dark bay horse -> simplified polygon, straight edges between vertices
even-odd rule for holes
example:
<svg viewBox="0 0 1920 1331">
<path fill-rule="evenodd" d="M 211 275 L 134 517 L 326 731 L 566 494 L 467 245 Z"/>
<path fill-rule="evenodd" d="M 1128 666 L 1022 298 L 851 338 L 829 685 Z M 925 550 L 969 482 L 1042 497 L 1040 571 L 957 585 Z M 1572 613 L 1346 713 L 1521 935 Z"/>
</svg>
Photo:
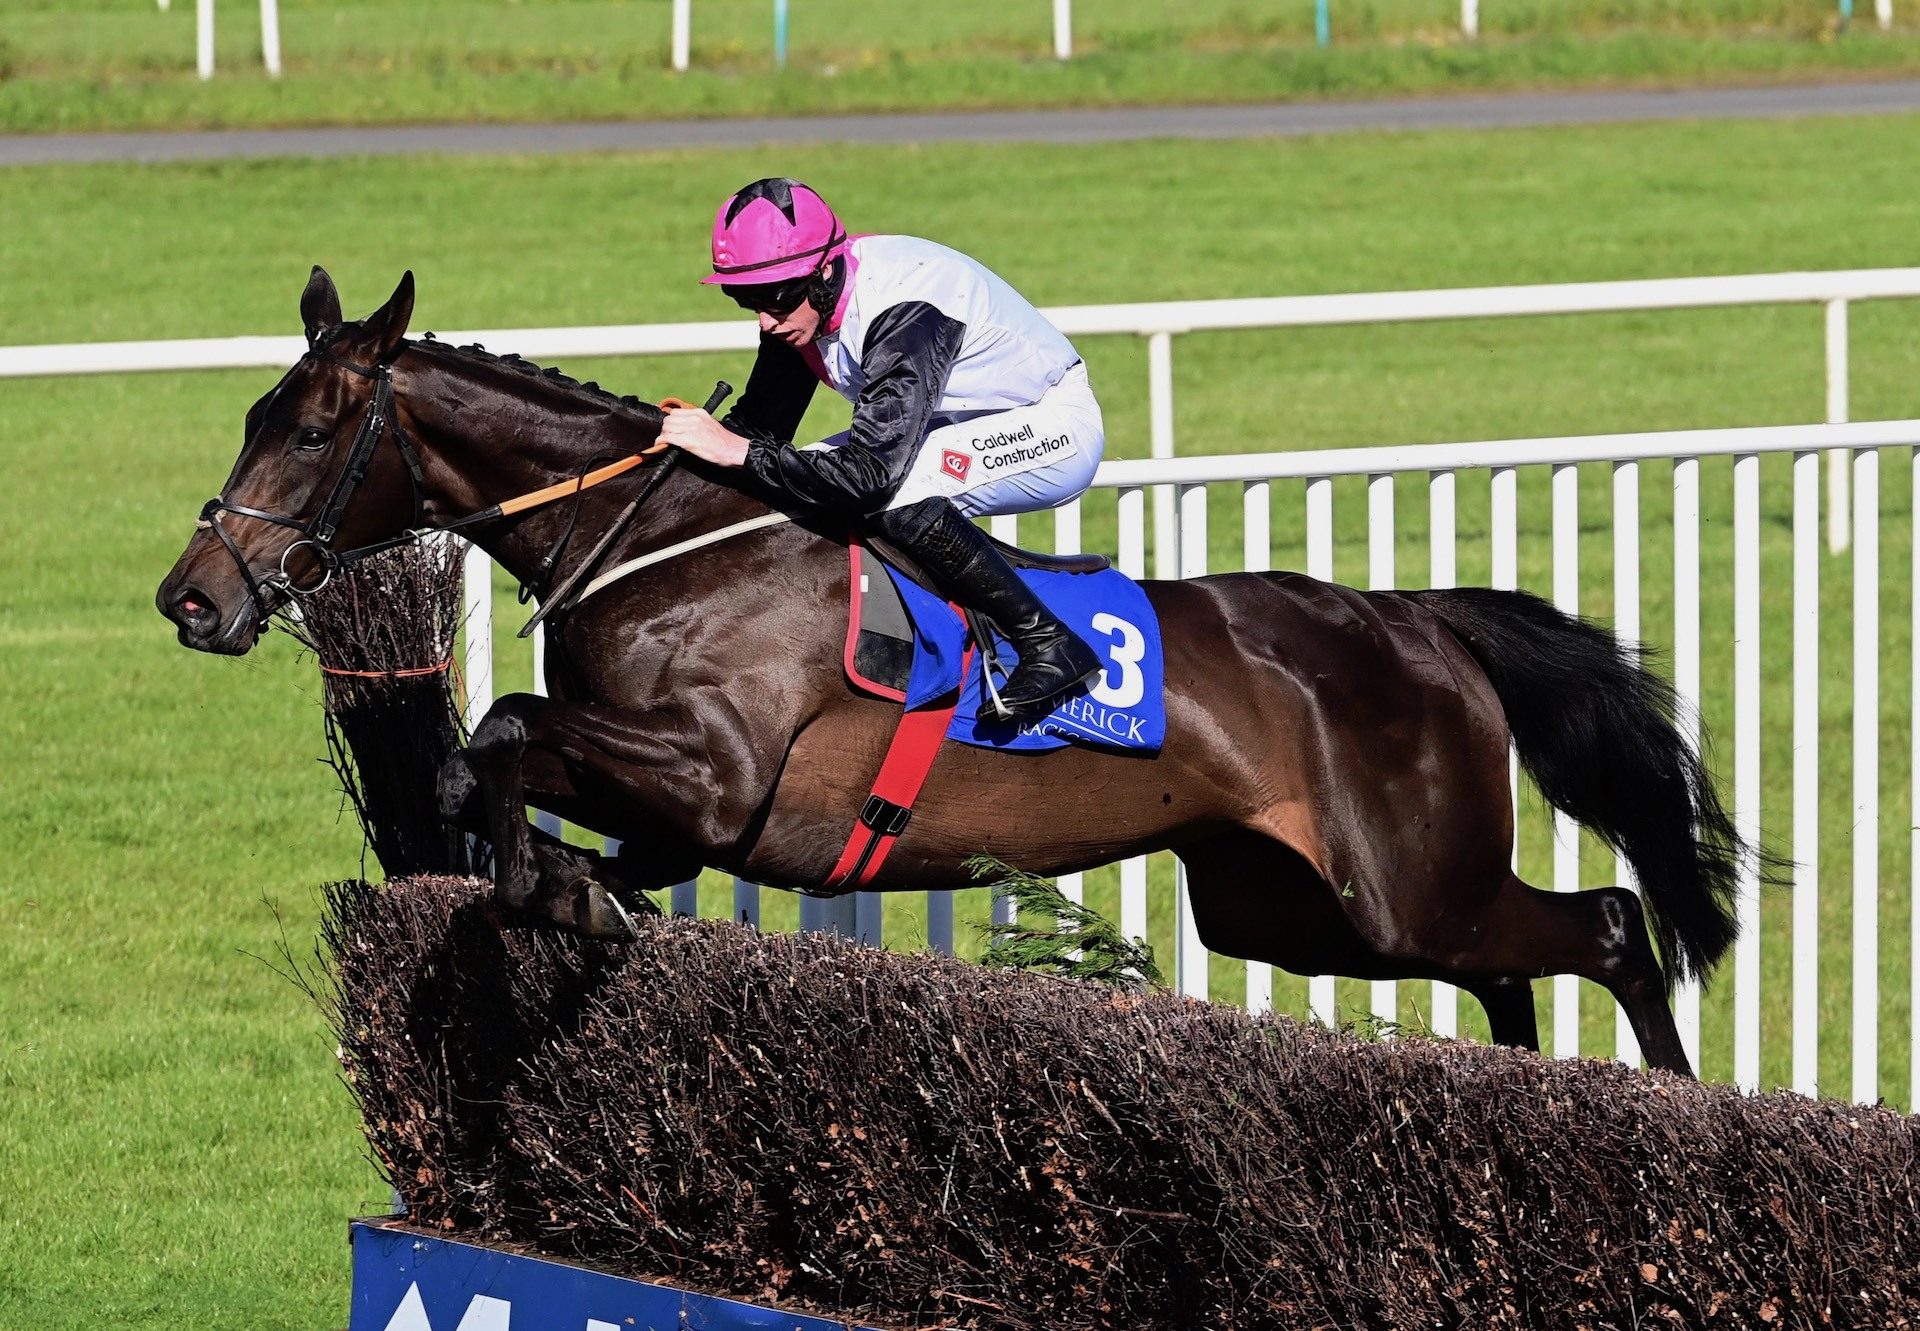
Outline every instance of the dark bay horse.
<svg viewBox="0 0 1920 1331">
<path fill-rule="evenodd" d="M 1671 694 L 1608 634 L 1523 593 L 1477 589 L 1365 593 L 1286 572 L 1145 583 L 1164 630 L 1168 718 L 1165 747 L 1155 758 L 1071 748 L 1029 755 L 950 745 L 939 755 L 910 824 L 874 889 L 970 886 L 961 861 L 984 850 L 1034 873 L 1057 874 L 1169 848 L 1186 864 L 1197 931 L 1208 948 L 1303 973 L 1448 980 L 1484 1003 L 1495 1040 L 1538 1048 L 1530 979 L 1569 972 L 1603 984 L 1623 1007 L 1652 1066 L 1689 1071 L 1666 998 L 1671 975 L 1705 974 L 1732 944 L 1735 864 L 1746 854 L 1698 761 L 1670 723 Z M 549 623 L 548 697 L 512 693 L 497 700 L 441 783 L 447 813 L 493 842 L 502 905 L 591 935 L 620 935 L 620 896 L 682 880 L 706 864 L 769 884 L 810 889 L 825 879 L 869 790 L 900 708 L 852 692 L 841 669 L 848 572 L 845 536 L 800 518 L 737 536 L 619 581 Z M 643 450 L 657 439 L 661 413 L 513 360 L 407 338 L 413 278 L 365 321 L 344 323 L 333 282 L 316 268 L 300 304 L 311 349 L 248 414 L 243 448 L 222 493 L 157 593 L 184 646 L 244 654 L 291 591 L 312 584 L 340 551 L 451 523 Z M 658 482 L 612 553 L 623 561 L 770 511 L 691 459 L 663 474 L 648 465 L 569 498 L 463 528 L 515 577 L 538 587 L 597 541 L 642 487 Z M 1547 798 L 1625 853 L 1641 885 L 1561 894 L 1535 889 L 1509 871 L 1514 825 L 1507 761 L 1510 737 Z M 626 845 L 617 860 L 566 847 L 528 825 L 529 801 Z"/>
</svg>

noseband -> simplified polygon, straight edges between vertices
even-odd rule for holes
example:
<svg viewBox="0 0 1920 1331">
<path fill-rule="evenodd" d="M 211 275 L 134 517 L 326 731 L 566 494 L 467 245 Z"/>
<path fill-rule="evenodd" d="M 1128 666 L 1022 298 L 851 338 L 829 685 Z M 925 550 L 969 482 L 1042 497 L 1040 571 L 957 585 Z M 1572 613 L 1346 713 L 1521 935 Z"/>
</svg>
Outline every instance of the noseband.
<svg viewBox="0 0 1920 1331">
<path fill-rule="evenodd" d="M 305 519 L 231 503 L 221 495 L 208 500 L 200 512 L 198 526 L 212 530 L 236 563 L 263 624 L 278 602 L 268 600 L 269 592 L 283 598 L 309 596 L 323 589 L 337 571 L 385 550 L 419 540 L 424 510 L 422 468 L 417 451 L 394 417 L 390 366 L 380 362 L 367 367 L 315 350 L 308 357 L 339 366 L 374 383 L 373 392 L 350 449 L 345 466 L 316 517 Z M 343 552 L 334 550 L 332 541 L 348 504 L 367 474 L 382 435 L 390 433 L 406 466 L 412 486 L 414 521 L 400 536 Z M 229 532 L 219 519 L 221 513 L 237 514 L 291 529 L 300 535 L 282 552 L 276 571 L 257 579 Z M 287 569 L 290 556 L 302 547 L 310 547 L 321 564 L 321 579 L 310 587 L 298 586 Z"/>
</svg>

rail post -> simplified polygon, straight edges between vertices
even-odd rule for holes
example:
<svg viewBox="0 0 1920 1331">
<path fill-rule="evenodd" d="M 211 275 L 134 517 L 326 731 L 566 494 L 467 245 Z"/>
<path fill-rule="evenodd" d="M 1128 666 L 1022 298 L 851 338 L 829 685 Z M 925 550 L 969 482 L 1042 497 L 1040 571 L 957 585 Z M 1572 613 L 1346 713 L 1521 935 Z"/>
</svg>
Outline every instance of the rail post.
<svg viewBox="0 0 1920 1331">
<path fill-rule="evenodd" d="M 1848 302 L 1842 298 L 1825 302 L 1826 317 L 1825 332 L 1827 404 L 1826 417 L 1828 424 L 1846 423 L 1849 418 L 1849 325 Z M 1833 450 L 1827 456 L 1828 524 L 1828 549 L 1835 554 L 1846 552 L 1850 542 L 1850 456 L 1845 450 Z"/>
</svg>

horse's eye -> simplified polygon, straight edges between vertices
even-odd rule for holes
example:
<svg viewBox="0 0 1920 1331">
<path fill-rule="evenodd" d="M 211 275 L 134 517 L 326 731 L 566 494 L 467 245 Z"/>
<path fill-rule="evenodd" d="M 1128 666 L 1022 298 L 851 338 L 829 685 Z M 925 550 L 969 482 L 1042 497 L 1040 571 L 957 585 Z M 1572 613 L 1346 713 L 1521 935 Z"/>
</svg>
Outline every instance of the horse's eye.
<svg viewBox="0 0 1920 1331">
<path fill-rule="evenodd" d="M 296 448 L 303 451 L 314 451 L 324 447 L 330 439 L 329 432 L 312 426 L 300 430 L 295 437 L 294 443 Z"/>
</svg>

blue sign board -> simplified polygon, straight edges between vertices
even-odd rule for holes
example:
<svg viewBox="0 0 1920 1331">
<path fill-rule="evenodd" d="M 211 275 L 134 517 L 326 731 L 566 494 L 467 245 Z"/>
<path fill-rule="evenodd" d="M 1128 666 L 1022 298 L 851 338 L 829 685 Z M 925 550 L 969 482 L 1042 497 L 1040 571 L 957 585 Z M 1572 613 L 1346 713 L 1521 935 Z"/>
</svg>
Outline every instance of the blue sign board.
<svg viewBox="0 0 1920 1331">
<path fill-rule="evenodd" d="M 388 1223 L 357 1221 L 352 1224 L 353 1284 L 349 1331 L 850 1331 L 850 1323 L 686 1292 L 666 1285 L 617 1277 L 585 1268 L 437 1237 Z"/>
</svg>

